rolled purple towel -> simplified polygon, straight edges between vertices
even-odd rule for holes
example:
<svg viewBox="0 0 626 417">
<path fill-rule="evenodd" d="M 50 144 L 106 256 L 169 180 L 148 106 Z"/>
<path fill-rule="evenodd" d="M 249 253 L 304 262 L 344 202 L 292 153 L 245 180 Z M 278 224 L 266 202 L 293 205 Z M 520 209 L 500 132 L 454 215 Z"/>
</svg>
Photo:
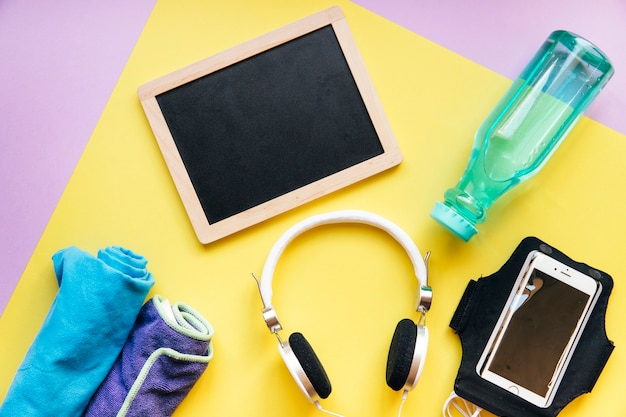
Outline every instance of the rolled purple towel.
<svg viewBox="0 0 626 417">
<path fill-rule="evenodd" d="M 200 314 L 184 303 L 169 304 L 167 300 L 157 295 L 142 307 L 127 341 L 109 373 L 92 398 L 83 416 L 90 417 L 105 417 L 109 416 L 130 417 L 148 416 L 152 417 L 171 416 L 206 369 L 213 355 L 213 349 L 211 341 L 214 332 L 212 327 Z"/>
</svg>

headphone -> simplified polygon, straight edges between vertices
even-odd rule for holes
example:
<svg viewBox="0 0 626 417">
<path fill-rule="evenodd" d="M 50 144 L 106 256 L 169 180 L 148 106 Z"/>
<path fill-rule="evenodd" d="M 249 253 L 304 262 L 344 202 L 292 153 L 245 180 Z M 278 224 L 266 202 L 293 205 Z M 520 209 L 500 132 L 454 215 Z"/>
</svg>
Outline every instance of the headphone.
<svg viewBox="0 0 626 417">
<path fill-rule="evenodd" d="M 290 335 L 287 341 L 283 341 L 277 332 L 283 330 L 272 303 L 272 281 L 277 262 L 288 244 L 302 233 L 321 225 L 341 223 L 358 223 L 373 226 L 384 230 L 400 243 L 411 259 L 419 285 L 416 296 L 416 311 L 420 313 L 420 321 L 416 323 L 409 319 L 403 319 L 397 324 L 389 350 L 386 369 L 386 384 L 395 391 L 404 390 L 403 397 L 416 386 L 424 365 L 428 342 L 428 331 L 425 325 L 425 313 L 429 310 L 432 299 L 432 290 L 427 283 L 427 257 L 423 258 L 413 241 L 401 228 L 390 221 L 372 213 L 358 210 L 343 210 L 309 217 L 288 229 L 276 242 L 272 248 L 265 263 L 260 280 L 253 275 L 257 283 L 263 304 L 263 317 L 268 328 L 277 338 L 279 342 L 278 349 L 287 367 L 303 394 L 322 411 L 319 401 L 329 396 L 332 390 L 330 382 L 322 365 L 309 343 L 302 334 L 297 332 Z"/>
</svg>

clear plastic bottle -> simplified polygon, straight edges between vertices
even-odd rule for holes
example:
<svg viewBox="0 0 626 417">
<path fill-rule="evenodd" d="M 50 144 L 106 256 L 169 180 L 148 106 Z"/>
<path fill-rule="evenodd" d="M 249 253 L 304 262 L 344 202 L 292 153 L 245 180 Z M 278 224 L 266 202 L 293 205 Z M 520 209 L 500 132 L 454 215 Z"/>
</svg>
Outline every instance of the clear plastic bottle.
<svg viewBox="0 0 626 417">
<path fill-rule="evenodd" d="M 506 191 L 535 174 L 539 171 L 591 103 L 613 75 L 614 69 L 606 55 L 587 40 L 568 31 L 556 31 L 551 34 L 526 67 L 476 131 L 472 151 L 466 169 L 458 184 L 444 193 L 444 203 L 437 202 L 430 215 L 466 242 L 477 232 L 476 224 L 485 221 L 487 209 Z"/>
</svg>

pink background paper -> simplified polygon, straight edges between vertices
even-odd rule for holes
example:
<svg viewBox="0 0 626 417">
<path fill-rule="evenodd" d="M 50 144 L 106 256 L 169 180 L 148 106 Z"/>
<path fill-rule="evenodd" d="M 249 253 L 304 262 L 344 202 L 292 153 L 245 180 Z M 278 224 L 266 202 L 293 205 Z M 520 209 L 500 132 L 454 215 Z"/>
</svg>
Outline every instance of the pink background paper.
<svg viewBox="0 0 626 417">
<path fill-rule="evenodd" d="M 394 22 L 484 66 L 511 79 L 516 78 L 526 64 L 552 31 L 562 29 L 571 31 L 589 40 L 605 52 L 615 66 L 615 75 L 586 113 L 590 117 L 621 133 L 626 134 L 626 55 L 623 50 L 626 37 L 626 2 L 622 0 L 605 0 L 598 2 L 578 0 L 544 1 L 538 0 L 516 1 L 483 0 L 479 1 L 446 0 L 438 1 L 412 0 L 352 0 L 356 3 Z M 437 65 L 437 63 L 424 63 L 424 65 Z"/>
<path fill-rule="evenodd" d="M 34 0 L 0 0 L 0 232 L 0 313 L 2 312 L 36 245 L 91 134 L 156 0 L 111 0 L 104 2 L 73 0 L 44 1 Z M 443 46 L 511 79 L 516 76 L 550 32 L 556 29 L 567 29 L 578 33 L 600 46 L 612 59 L 617 73 L 587 114 L 596 120 L 622 133 L 626 133 L 626 119 L 623 115 L 626 97 L 626 57 L 620 44 L 626 37 L 626 3 L 622 0 L 606 0 L 594 3 L 578 0 L 543 2 L 536 0 L 509 2 L 490 0 L 471 2 L 456 0 L 427 1 L 419 0 L 354 0 L 359 4 Z M 438 65 L 427 61 L 423 65 Z"/>
<path fill-rule="evenodd" d="M 42 1 L 38 0 L 0 0 L 0 257 L 0 313 L 2 312 L 34 249 L 92 132 L 156 0 L 119 0 L 97 1 L 69 0 Z"/>
</svg>

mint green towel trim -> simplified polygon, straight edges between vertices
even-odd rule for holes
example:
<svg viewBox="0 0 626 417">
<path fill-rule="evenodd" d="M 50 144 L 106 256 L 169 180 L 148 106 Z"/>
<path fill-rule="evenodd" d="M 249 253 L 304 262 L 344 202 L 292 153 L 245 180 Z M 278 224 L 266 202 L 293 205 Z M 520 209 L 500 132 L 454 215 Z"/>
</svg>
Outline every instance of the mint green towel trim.
<svg viewBox="0 0 626 417">
<path fill-rule="evenodd" d="M 129 391 L 121 408 L 117 414 L 117 417 L 126 417 L 132 403 L 136 397 L 147 377 L 151 368 L 161 356 L 167 356 L 177 360 L 202 363 L 207 363 L 211 360 L 213 352 L 211 345 L 209 348 L 209 354 L 205 356 L 182 354 L 170 348 L 160 348 L 151 354 L 142 368 L 137 378 Z"/>
<path fill-rule="evenodd" d="M 194 339 L 206 341 L 211 339 L 214 333 L 214 329 L 206 319 L 191 307 L 184 303 L 178 302 L 172 305 L 160 295 L 155 295 L 152 300 L 159 314 L 167 325 L 179 333 Z M 172 321 L 172 314 L 174 318 Z"/>
<path fill-rule="evenodd" d="M 214 329 L 206 319 L 187 304 L 178 302 L 172 305 L 160 295 L 155 295 L 152 300 L 159 314 L 166 324 L 178 332 L 191 338 L 198 340 L 207 341 L 213 338 Z M 152 367 L 160 357 L 165 356 L 181 361 L 204 363 L 209 363 L 213 356 L 213 347 L 210 342 L 206 355 L 200 355 L 184 354 L 176 351 L 170 348 L 160 348 L 156 350 L 148 357 L 135 381 L 131 387 L 120 409 L 117 414 L 117 417 L 125 417 L 144 383 Z"/>
</svg>

